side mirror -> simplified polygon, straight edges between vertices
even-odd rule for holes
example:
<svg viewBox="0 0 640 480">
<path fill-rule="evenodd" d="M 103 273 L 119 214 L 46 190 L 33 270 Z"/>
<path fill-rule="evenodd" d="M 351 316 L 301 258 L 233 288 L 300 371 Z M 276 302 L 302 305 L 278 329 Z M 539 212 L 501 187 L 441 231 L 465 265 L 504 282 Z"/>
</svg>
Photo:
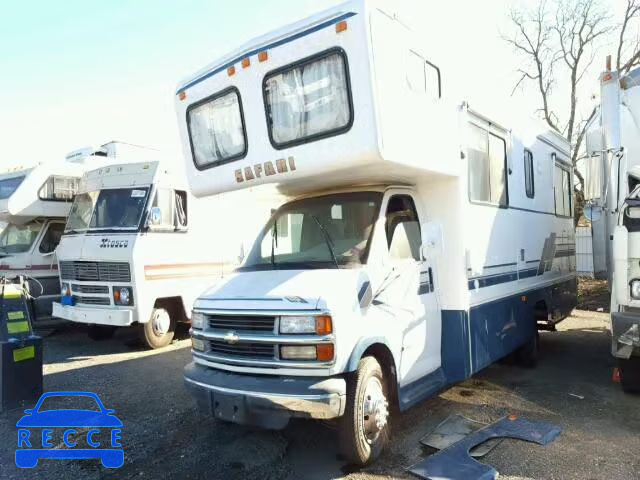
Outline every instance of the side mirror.
<svg viewBox="0 0 640 480">
<path fill-rule="evenodd" d="M 598 206 L 588 204 L 584 206 L 583 215 L 584 213 L 585 218 L 591 222 L 597 222 L 601 217 L 602 212 L 602 208 Z"/>
<path fill-rule="evenodd" d="M 422 239 L 421 254 L 423 259 L 432 259 L 440 256 L 443 252 L 444 245 L 442 227 L 440 223 L 434 222 L 427 222 L 422 225 Z"/>
<path fill-rule="evenodd" d="M 148 224 L 150 225 L 148 226 L 157 226 L 161 224 L 162 222 L 162 211 L 160 207 L 152 207 L 150 211 Z"/>
</svg>

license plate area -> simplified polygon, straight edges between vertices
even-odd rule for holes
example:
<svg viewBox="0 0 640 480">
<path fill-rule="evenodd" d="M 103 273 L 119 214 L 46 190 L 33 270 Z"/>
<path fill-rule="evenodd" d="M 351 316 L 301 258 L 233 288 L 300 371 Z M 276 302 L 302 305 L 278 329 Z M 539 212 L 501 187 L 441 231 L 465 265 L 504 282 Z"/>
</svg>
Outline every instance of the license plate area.
<svg viewBox="0 0 640 480">
<path fill-rule="evenodd" d="M 245 419 L 246 415 L 246 411 L 245 398 L 240 395 L 217 393 L 212 394 L 212 408 L 214 417 L 223 420 L 233 422 L 238 422 L 242 423 Z"/>
</svg>

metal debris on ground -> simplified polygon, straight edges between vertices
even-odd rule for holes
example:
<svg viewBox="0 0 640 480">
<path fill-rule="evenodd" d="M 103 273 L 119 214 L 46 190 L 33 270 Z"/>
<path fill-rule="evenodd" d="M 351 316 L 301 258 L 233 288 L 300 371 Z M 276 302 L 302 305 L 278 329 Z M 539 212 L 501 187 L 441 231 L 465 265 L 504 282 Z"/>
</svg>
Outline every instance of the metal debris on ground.
<svg viewBox="0 0 640 480">
<path fill-rule="evenodd" d="M 524 419 L 512 415 L 501 419 L 478 430 L 455 443 L 432 455 L 412 466 L 408 470 L 416 476 L 430 480 L 494 480 L 498 477 L 498 473 L 493 467 L 480 463 L 469 456 L 469 451 L 474 447 L 490 439 L 497 438 L 510 438 L 524 440 L 542 445 L 546 445 L 554 440 L 562 432 L 560 427 L 549 423 Z"/>
</svg>

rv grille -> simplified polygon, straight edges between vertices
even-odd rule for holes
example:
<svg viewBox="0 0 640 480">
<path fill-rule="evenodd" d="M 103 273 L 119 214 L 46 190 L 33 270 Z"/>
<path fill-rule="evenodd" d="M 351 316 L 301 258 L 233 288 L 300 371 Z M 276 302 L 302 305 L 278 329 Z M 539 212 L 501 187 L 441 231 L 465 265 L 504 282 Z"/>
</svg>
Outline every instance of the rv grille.
<svg viewBox="0 0 640 480">
<path fill-rule="evenodd" d="M 229 357 L 256 359 L 266 359 L 273 360 L 275 357 L 275 345 L 273 344 L 254 343 L 242 342 L 234 344 L 230 344 L 223 341 L 211 340 L 209 344 L 211 354 Z"/>
<path fill-rule="evenodd" d="M 97 262 L 75 261 L 62 261 L 60 264 L 60 275 L 63 280 L 88 281 L 117 282 L 131 282 L 130 267 L 128 263 L 114 262 Z"/>
<path fill-rule="evenodd" d="M 72 284 L 72 291 L 76 293 L 91 294 L 109 294 L 109 287 L 105 285 L 106 286 L 96 285 L 90 285 Z"/>
<path fill-rule="evenodd" d="M 215 330 L 232 331 L 241 333 L 246 332 L 265 332 L 274 333 L 275 316 L 233 315 L 210 315 L 208 318 L 209 327 Z"/>
<path fill-rule="evenodd" d="M 97 305 L 101 305 L 110 306 L 110 297 L 101 297 L 79 296 L 73 296 L 76 304 Z"/>
</svg>

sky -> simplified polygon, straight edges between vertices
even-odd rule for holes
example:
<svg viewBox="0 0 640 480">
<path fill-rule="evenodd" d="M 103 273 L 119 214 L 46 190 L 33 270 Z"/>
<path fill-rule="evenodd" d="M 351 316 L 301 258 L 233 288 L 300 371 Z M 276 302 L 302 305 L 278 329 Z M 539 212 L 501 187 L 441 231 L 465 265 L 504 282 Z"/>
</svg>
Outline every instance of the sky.
<svg viewBox="0 0 640 480">
<path fill-rule="evenodd" d="M 333 0 L 192 0 L 170 1 L 146 0 L 66 0 L 62 2 L 27 0 L 3 0 L 0 22 L 0 167 L 26 166 L 58 158 L 75 149 L 117 140 L 156 148 L 183 162 L 174 109 L 175 89 L 180 80 L 254 37 L 309 15 L 338 2 Z M 536 3 L 528 0 L 393 0 L 402 5 L 406 23 L 421 34 L 443 73 L 443 87 L 460 92 L 461 100 L 496 103 L 531 114 L 535 109 L 535 94 L 526 89 L 510 96 L 516 77 L 517 57 L 500 36 L 509 29 L 508 10 L 515 3 Z M 585 94 L 597 89 L 596 76 L 586 87 Z M 617 6 L 622 0 L 604 0 Z"/>
</svg>

